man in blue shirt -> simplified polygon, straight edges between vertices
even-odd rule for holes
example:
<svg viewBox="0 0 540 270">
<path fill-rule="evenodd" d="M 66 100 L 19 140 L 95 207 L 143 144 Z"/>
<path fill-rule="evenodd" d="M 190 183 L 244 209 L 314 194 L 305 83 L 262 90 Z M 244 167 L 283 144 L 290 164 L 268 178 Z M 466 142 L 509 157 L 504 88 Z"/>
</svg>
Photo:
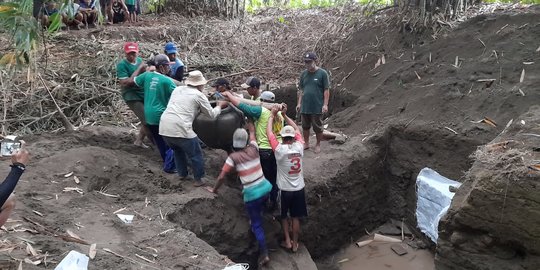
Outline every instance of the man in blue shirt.
<svg viewBox="0 0 540 270">
<path fill-rule="evenodd" d="M 168 76 L 176 80 L 181 82 L 183 80 L 184 72 L 184 63 L 177 57 L 178 51 L 176 45 L 172 42 L 167 42 L 164 49 L 165 54 L 169 57 L 169 59 L 172 63 L 170 66 L 171 70 Z"/>
</svg>

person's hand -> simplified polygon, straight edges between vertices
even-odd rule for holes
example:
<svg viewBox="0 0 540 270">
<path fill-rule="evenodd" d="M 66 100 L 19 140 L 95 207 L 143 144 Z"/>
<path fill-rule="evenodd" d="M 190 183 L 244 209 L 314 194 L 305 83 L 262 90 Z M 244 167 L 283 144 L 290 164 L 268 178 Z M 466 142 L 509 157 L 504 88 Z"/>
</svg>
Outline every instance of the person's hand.
<svg viewBox="0 0 540 270">
<path fill-rule="evenodd" d="M 13 164 L 18 163 L 25 165 L 28 163 L 29 159 L 29 152 L 26 150 L 25 143 L 22 139 L 20 142 L 21 144 L 21 148 L 14 153 L 13 153 L 11 157 L 12 161 Z"/>
<path fill-rule="evenodd" d="M 296 112 L 299 112 L 301 107 L 301 104 L 297 104 L 296 108 Z"/>
<path fill-rule="evenodd" d="M 233 94 L 229 91 L 222 91 L 224 92 L 220 92 L 220 94 L 227 98 L 231 98 L 229 97 Z"/>
<path fill-rule="evenodd" d="M 217 101 L 217 106 L 219 106 L 223 109 L 227 107 L 228 106 L 228 102 L 220 100 L 221 101 Z"/>
<path fill-rule="evenodd" d="M 328 106 L 327 105 L 323 105 L 322 109 L 322 113 L 327 113 L 328 111 Z"/>
<path fill-rule="evenodd" d="M 212 187 L 206 186 L 208 187 L 205 187 L 206 190 L 211 193 L 216 194 L 217 194 L 217 191 Z"/>
<path fill-rule="evenodd" d="M 271 109 L 272 115 L 276 116 L 277 114 L 280 110 L 280 106 L 276 105 L 273 105 Z"/>
<path fill-rule="evenodd" d="M 283 103 L 281 104 L 282 108 L 281 110 L 282 114 L 286 114 L 287 110 L 287 104 Z"/>
</svg>

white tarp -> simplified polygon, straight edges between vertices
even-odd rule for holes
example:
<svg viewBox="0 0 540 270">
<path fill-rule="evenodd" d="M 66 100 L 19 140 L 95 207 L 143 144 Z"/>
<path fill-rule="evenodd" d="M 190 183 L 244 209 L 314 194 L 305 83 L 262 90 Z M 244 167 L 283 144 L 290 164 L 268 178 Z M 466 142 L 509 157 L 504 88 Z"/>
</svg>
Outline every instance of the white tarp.
<svg viewBox="0 0 540 270">
<path fill-rule="evenodd" d="M 76 251 L 72 250 L 67 255 L 58 265 L 55 269 L 56 270 L 86 270 L 88 269 L 88 265 L 89 259 L 87 256 Z"/>
<path fill-rule="evenodd" d="M 437 242 L 438 234 L 438 225 L 440 220 L 447 211 L 455 194 L 449 191 L 449 186 L 459 187 L 461 183 L 455 181 L 442 176 L 432 169 L 426 167 L 419 172 L 416 182 L 417 194 L 417 206 L 416 211 L 417 223 L 420 230 L 429 237 L 435 243 Z"/>
</svg>

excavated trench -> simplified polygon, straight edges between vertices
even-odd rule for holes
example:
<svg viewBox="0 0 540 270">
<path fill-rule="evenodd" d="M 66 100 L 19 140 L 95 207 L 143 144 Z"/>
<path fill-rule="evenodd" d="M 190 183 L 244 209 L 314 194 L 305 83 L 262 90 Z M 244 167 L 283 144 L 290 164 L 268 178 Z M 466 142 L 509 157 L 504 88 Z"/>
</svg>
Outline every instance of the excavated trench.
<svg viewBox="0 0 540 270">
<path fill-rule="evenodd" d="M 469 156 L 483 142 L 473 138 L 455 135 L 444 130 L 427 125 L 389 125 L 380 132 L 363 141 L 357 137 L 353 137 L 346 144 L 328 146 L 328 154 L 317 159 L 305 157 L 305 172 L 307 200 L 310 216 L 303 226 L 301 238 L 315 261 L 325 259 L 364 235 L 366 230 L 370 231 L 385 223 L 390 219 L 404 220 L 412 228 L 416 228 L 414 211 L 416 203 L 415 182 L 418 172 L 425 167 L 429 167 L 450 178 L 459 180 L 473 163 Z M 228 256 L 235 261 L 248 262 L 254 266 L 257 256 L 255 239 L 249 236 L 249 227 L 241 199 L 240 189 L 237 182 L 229 180 L 227 191 L 223 191 L 218 199 L 196 199 L 169 214 L 168 219 L 195 233 L 199 237 L 215 247 L 217 251 Z M 280 225 L 269 218 L 264 221 L 269 247 L 277 249 L 280 239 Z M 281 98 L 278 91 L 278 100 L 282 100 L 294 109 L 295 97 Z"/>
</svg>

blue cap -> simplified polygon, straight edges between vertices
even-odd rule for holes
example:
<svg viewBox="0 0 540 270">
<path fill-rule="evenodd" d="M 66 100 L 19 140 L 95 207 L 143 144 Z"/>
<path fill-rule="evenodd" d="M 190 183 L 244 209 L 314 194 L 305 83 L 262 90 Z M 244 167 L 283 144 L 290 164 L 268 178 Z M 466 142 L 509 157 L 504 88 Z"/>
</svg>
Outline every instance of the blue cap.
<svg viewBox="0 0 540 270">
<path fill-rule="evenodd" d="M 175 53 L 176 55 L 177 51 L 177 48 L 175 44 L 171 42 L 167 42 L 169 43 L 166 43 L 164 50 L 165 50 L 166 54 L 171 54 Z"/>
</svg>

